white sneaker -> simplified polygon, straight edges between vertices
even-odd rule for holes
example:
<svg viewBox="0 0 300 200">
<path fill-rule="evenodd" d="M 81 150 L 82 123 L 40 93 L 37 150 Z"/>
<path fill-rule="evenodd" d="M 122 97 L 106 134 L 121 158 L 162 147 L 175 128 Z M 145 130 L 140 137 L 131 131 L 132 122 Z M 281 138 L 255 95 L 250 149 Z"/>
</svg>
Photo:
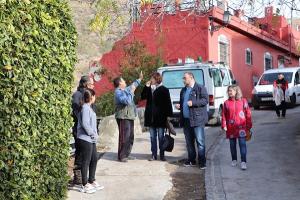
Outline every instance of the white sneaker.
<svg viewBox="0 0 300 200">
<path fill-rule="evenodd" d="M 241 168 L 242 170 L 246 170 L 247 168 L 246 162 L 242 162 L 241 164 Z"/>
<path fill-rule="evenodd" d="M 233 160 L 231 164 L 233 166 L 231 167 L 236 167 L 237 165 L 237 160 Z"/>
<path fill-rule="evenodd" d="M 98 183 L 95 181 L 91 184 L 97 191 L 99 190 L 103 190 L 104 188 L 104 186 L 102 186 Z"/>
<path fill-rule="evenodd" d="M 95 187 L 91 184 L 89 183 L 87 183 L 84 187 L 83 185 L 80 191 L 80 192 L 90 194 L 97 192 L 96 191 Z"/>
</svg>

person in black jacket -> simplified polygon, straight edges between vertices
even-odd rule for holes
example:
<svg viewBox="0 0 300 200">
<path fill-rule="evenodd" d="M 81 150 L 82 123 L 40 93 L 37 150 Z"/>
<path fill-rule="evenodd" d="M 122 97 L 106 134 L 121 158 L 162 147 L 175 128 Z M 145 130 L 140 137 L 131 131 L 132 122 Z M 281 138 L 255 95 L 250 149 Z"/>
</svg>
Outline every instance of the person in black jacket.
<svg viewBox="0 0 300 200">
<path fill-rule="evenodd" d="M 75 154 L 74 167 L 73 171 L 74 173 L 73 184 L 78 185 L 82 184 L 81 183 L 81 156 L 79 151 L 77 135 L 78 121 L 79 115 L 81 111 L 81 107 L 83 103 L 83 96 L 84 92 L 88 89 L 92 89 L 94 88 L 94 84 L 93 79 L 88 76 L 82 76 L 79 82 L 79 86 L 77 88 L 76 92 L 73 93 L 72 98 L 72 114 L 74 125 L 72 129 L 72 133 L 75 141 Z M 95 107 L 96 109 L 95 104 L 91 105 L 94 111 L 96 112 Z"/>
<path fill-rule="evenodd" d="M 199 84 L 195 82 L 194 75 L 190 72 L 186 72 L 183 78 L 185 86 L 180 93 L 180 104 L 176 104 L 176 108 L 180 110 L 181 125 L 183 123 L 183 129 L 186 141 L 188 154 L 188 159 L 184 166 L 196 166 L 196 157 L 195 140 L 197 145 L 198 151 L 198 157 L 199 165 L 201 169 L 205 169 L 206 165 L 205 148 L 205 142 L 204 127 L 208 120 L 207 106 L 208 102 L 208 94 L 205 86 Z"/>
<path fill-rule="evenodd" d="M 142 91 L 141 98 L 147 100 L 145 112 L 145 118 L 144 125 L 149 128 L 150 132 L 152 157 L 149 161 L 157 160 L 157 136 L 159 141 L 160 157 L 160 161 L 166 161 L 164 151 L 162 147 L 164 140 L 164 132 L 166 125 L 167 117 L 171 117 L 173 114 L 171 100 L 169 91 L 166 87 L 162 85 L 162 76 L 157 72 L 152 74 L 150 81 L 148 81 Z"/>
</svg>

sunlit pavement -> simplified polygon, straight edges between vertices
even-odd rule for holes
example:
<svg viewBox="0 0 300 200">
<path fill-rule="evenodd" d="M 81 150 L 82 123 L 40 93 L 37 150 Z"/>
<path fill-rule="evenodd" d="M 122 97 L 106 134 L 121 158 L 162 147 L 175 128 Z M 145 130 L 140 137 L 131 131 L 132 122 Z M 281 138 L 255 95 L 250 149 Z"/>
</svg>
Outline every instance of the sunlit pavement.
<svg viewBox="0 0 300 200">
<path fill-rule="evenodd" d="M 292 109 L 287 109 L 287 115 L 285 119 L 278 119 L 274 111 L 269 109 L 256 111 L 253 111 L 254 129 L 254 135 L 252 140 L 248 144 L 247 171 L 241 171 L 238 165 L 237 167 L 231 167 L 231 159 L 228 140 L 224 139 L 224 136 L 220 136 L 218 143 L 208 153 L 209 158 L 208 167 L 206 171 L 206 182 L 207 200 L 214 200 L 224 199 L 231 200 L 300 200 L 300 106 Z M 218 132 L 220 128 L 210 128 L 206 134 Z"/>
</svg>

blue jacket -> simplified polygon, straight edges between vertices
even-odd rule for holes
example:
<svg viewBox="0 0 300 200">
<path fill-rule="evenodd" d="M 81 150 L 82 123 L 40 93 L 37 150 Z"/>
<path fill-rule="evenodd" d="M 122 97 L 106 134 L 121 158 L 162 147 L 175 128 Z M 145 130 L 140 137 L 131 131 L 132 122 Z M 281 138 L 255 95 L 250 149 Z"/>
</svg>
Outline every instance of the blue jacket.
<svg viewBox="0 0 300 200">
<path fill-rule="evenodd" d="M 209 100 L 207 91 L 205 87 L 195 82 L 194 86 L 191 91 L 189 98 L 192 102 L 192 107 L 189 107 L 189 112 L 190 116 L 189 118 L 191 127 L 195 127 L 199 126 L 204 127 L 208 120 L 207 103 L 208 105 Z M 183 87 L 180 93 L 180 114 L 181 124 L 183 124 L 183 109 L 184 95 L 186 91 L 186 87 Z"/>
<path fill-rule="evenodd" d="M 133 120 L 135 119 L 137 115 L 136 108 L 134 100 L 134 94 L 131 90 L 131 86 L 133 85 L 137 88 L 140 84 L 140 79 L 136 80 L 129 86 L 122 90 L 119 88 L 118 87 L 115 91 L 115 96 L 114 100 L 115 104 L 115 118 L 118 119 L 126 119 Z"/>
</svg>

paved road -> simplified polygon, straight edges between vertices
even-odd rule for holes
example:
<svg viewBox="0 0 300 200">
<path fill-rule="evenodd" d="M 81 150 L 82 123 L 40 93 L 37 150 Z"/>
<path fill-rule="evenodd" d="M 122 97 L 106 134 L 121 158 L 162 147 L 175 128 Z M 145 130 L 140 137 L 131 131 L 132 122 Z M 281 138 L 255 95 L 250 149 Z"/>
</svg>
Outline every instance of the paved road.
<svg viewBox="0 0 300 200">
<path fill-rule="evenodd" d="M 277 119 L 273 111 L 267 110 L 253 111 L 254 127 L 254 136 L 252 141 L 248 143 L 248 171 L 241 171 L 238 167 L 232 168 L 228 141 L 224 139 L 224 134 L 221 132 L 219 127 L 210 127 L 206 128 L 206 140 L 208 160 L 208 167 L 205 172 L 205 181 L 208 200 L 300 200 L 300 194 L 300 107 L 288 110 L 286 119 Z M 147 161 L 150 152 L 149 133 L 136 136 L 133 153 L 138 159 L 124 163 L 120 163 L 116 161 L 117 139 L 114 147 L 99 161 L 96 176 L 98 182 L 105 186 L 105 189 L 92 195 L 83 194 L 73 191 L 69 191 L 68 196 L 70 200 L 97 200 L 101 199 L 106 200 L 143 200 L 178 199 L 182 200 L 191 199 L 204 199 L 198 195 L 202 192 L 199 189 L 203 183 L 204 175 L 198 168 L 184 168 L 178 161 L 186 157 L 185 141 L 181 130 L 176 137 L 176 142 L 174 152 L 167 154 L 168 162 L 151 162 Z M 191 189 L 188 199 L 186 194 L 182 195 L 170 194 L 173 191 L 182 192 L 175 189 L 180 186 L 180 177 L 173 177 L 177 173 L 183 177 L 194 177 L 198 182 L 193 180 L 194 185 L 190 185 Z M 183 192 L 189 192 L 185 187 Z"/>
<path fill-rule="evenodd" d="M 234 168 L 230 166 L 231 160 L 228 140 L 221 139 L 209 155 L 210 158 L 209 167 L 206 172 L 207 199 L 212 200 L 224 199 L 229 200 L 299 200 L 300 198 L 300 111 L 300 107 L 288 110 L 286 119 L 278 119 L 273 111 L 267 110 L 253 111 L 254 127 L 254 139 L 248 143 L 248 171 L 241 171 L 238 167 Z M 211 129 L 207 132 L 215 132 L 215 129 Z"/>
</svg>

